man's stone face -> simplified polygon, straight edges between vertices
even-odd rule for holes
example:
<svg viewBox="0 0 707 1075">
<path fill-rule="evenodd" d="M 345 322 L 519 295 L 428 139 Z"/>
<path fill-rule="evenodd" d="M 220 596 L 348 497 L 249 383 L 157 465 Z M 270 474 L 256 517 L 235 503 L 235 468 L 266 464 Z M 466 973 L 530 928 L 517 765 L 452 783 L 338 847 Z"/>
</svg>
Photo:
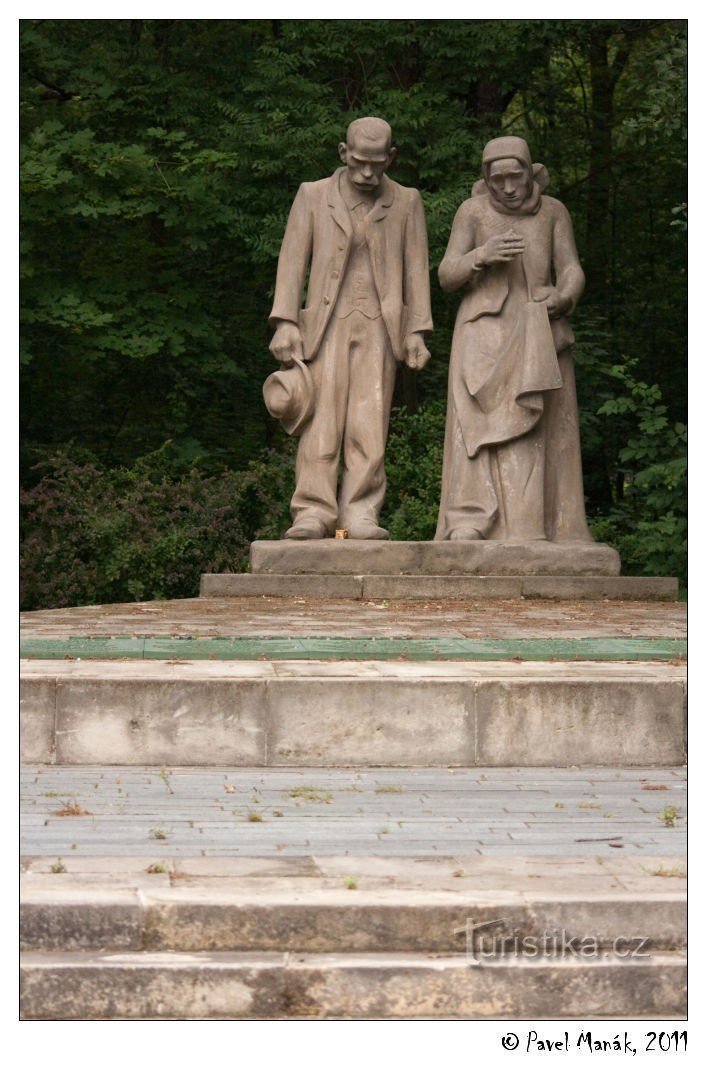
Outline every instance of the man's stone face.
<svg viewBox="0 0 707 1075">
<path fill-rule="evenodd" d="M 531 183 L 527 168 L 519 160 L 512 158 L 496 160 L 490 165 L 487 183 L 492 189 L 495 198 L 510 209 L 519 207 L 530 193 Z"/>
<path fill-rule="evenodd" d="M 392 158 L 390 148 L 385 137 L 374 139 L 365 138 L 357 133 L 350 143 L 340 143 L 339 152 L 342 162 L 346 165 L 348 178 L 355 189 L 364 194 L 373 194 L 379 186 L 381 179 Z"/>
</svg>

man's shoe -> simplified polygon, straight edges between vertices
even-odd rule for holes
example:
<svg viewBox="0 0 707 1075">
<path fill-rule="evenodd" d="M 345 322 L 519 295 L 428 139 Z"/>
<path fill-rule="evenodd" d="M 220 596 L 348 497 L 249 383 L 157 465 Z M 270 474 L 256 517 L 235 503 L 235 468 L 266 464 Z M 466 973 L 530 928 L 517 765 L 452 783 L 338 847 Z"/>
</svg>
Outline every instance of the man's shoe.
<svg viewBox="0 0 707 1075">
<path fill-rule="evenodd" d="M 284 538 L 288 540 L 307 540 L 322 539 L 327 537 L 327 529 L 324 523 L 319 520 L 314 518 L 298 521 L 289 529 L 285 533 Z"/>
<path fill-rule="evenodd" d="M 483 535 L 477 529 L 471 528 L 459 528 L 452 532 L 449 540 L 454 541 L 474 541 L 483 540 Z"/>
<path fill-rule="evenodd" d="M 368 521 L 362 521 L 348 525 L 348 538 L 354 540 L 387 540 L 389 537 L 389 532 L 372 522 Z"/>
</svg>

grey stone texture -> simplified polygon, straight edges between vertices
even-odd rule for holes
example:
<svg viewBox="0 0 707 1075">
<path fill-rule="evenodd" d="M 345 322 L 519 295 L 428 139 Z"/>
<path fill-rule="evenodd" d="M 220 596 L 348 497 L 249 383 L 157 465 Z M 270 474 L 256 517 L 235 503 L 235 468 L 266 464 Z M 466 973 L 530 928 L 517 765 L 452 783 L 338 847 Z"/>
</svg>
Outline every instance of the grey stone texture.
<svg viewBox="0 0 707 1075">
<path fill-rule="evenodd" d="M 542 765 L 580 764 L 584 765 L 601 764 L 633 765 L 670 763 L 667 758 L 684 758 L 683 693 L 675 682 L 644 681 L 631 666 L 623 665 L 603 712 L 597 696 L 595 683 L 588 679 L 543 682 L 542 686 L 527 679 L 521 689 L 508 681 L 480 686 L 476 704 L 476 755 L 479 763 L 496 765 L 517 764 L 519 758 L 542 756 Z"/>
<path fill-rule="evenodd" d="M 321 598 L 327 600 L 351 599 L 358 600 L 449 600 L 530 598 L 561 601 L 594 600 L 611 600 L 674 601 L 678 595 L 678 579 L 653 577 L 578 576 L 398 575 L 227 574 L 202 574 L 200 592 L 203 598 L 268 596 Z"/>
<path fill-rule="evenodd" d="M 395 689 L 390 692 L 384 678 L 359 679 L 355 687 L 350 680 L 329 678 L 317 680 L 308 677 L 270 684 L 270 695 L 272 736 L 269 752 L 269 765 L 313 764 L 318 765 L 387 765 L 394 756 L 400 765 L 444 765 L 455 759 L 457 764 L 470 764 L 473 756 L 474 720 L 473 693 L 456 682 L 429 681 L 423 675 L 408 682 L 397 680 Z"/>
<path fill-rule="evenodd" d="M 675 577 L 628 577 L 624 576 L 611 578 L 574 576 L 549 578 L 539 577 L 531 577 L 522 579 L 522 593 L 525 598 L 564 600 L 601 600 L 606 599 L 639 601 L 652 600 L 677 600 L 679 591 L 679 580 Z"/>
<path fill-rule="evenodd" d="M 505 1018 L 681 1017 L 684 1013 L 686 916 L 684 859 L 619 856 L 597 857 L 356 857 L 165 859 L 165 874 L 148 874 L 151 859 L 70 858 L 68 873 L 52 875 L 50 859 L 28 859 L 21 886 L 22 1008 L 24 1018 L 354 1018 L 358 1017 Z M 505 936 L 593 938 L 595 958 L 562 955 L 523 959 L 508 952 L 472 966 L 467 949 L 467 925 L 502 918 Z M 645 938 L 644 959 L 617 958 L 612 951 L 616 938 Z"/>
<path fill-rule="evenodd" d="M 56 760 L 59 764 L 260 765 L 427 765 L 680 764 L 684 757 L 684 668 L 664 663 L 414 661 L 193 661 L 183 664 L 147 660 L 117 662 L 23 661 L 23 674 L 33 682 L 56 683 Z M 27 744 L 38 743 L 38 756 L 27 760 L 46 760 L 40 732 L 49 719 L 54 696 L 46 689 L 47 712 L 36 706 L 26 714 L 23 730 Z"/>
<path fill-rule="evenodd" d="M 22 679 L 20 685 L 20 761 L 25 762 L 39 762 L 52 763 L 55 759 L 56 684 L 52 677 L 34 679 Z"/>
<path fill-rule="evenodd" d="M 685 1017 L 686 963 L 682 953 L 654 954 L 649 961 L 614 959 L 590 961 L 578 958 L 549 962 L 509 959 L 492 966 L 469 966 L 465 955 L 435 957 L 396 953 L 307 955 L 203 952 L 198 953 L 26 953 L 21 961 L 23 1019 L 267 1018 L 458 1018 L 573 1019 Z"/>
<path fill-rule="evenodd" d="M 509 542 L 503 541 L 455 542 L 389 542 L 325 539 L 316 541 L 255 541 L 250 546 L 250 566 L 253 574 L 368 575 L 441 576 L 445 575 L 492 576 L 619 576 L 620 560 L 615 550 L 599 543 Z"/>
<path fill-rule="evenodd" d="M 470 865 L 469 875 L 454 859 L 439 857 L 435 877 L 418 868 L 415 859 L 404 873 L 395 858 L 383 858 L 374 877 L 368 873 L 370 860 L 359 860 L 355 868 L 357 889 L 346 889 L 344 866 L 302 873 L 290 865 L 289 871 L 268 869 L 266 859 L 248 876 L 222 875 L 218 869 L 205 877 L 200 863 L 172 865 L 169 875 L 146 875 L 150 860 L 141 860 L 142 871 L 124 869 L 115 859 L 100 872 L 83 873 L 82 860 L 72 860 L 66 875 L 34 874 L 22 878 L 20 941 L 24 950 L 71 951 L 106 949 L 117 951 L 176 951 L 421 952 L 450 953 L 466 950 L 465 921 L 484 922 L 491 902 L 496 916 L 527 936 L 565 931 L 572 936 L 593 936 L 603 951 L 618 937 L 644 937 L 646 951 L 674 951 L 686 945 L 686 904 L 683 880 L 674 880 L 673 888 L 646 872 L 652 887 L 644 892 L 619 860 L 612 871 L 597 866 L 582 873 L 584 884 L 592 886 L 585 896 L 572 891 L 576 863 L 567 865 L 568 890 L 558 899 L 555 872 L 551 880 L 547 862 L 510 858 L 505 892 Z M 533 891 L 523 870 L 544 876 L 544 887 Z M 154 876 L 164 878 L 165 885 L 151 885 Z M 617 892 L 617 875 L 625 888 Z"/>
<path fill-rule="evenodd" d="M 262 763 L 265 755 L 266 726 L 261 714 L 265 708 L 266 685 L 262 682 L 240 682 L 236 691 L 230 683 L 210 682 L 205 690 L 203 684 L 178 678 L 134 681 L 109 675 L 86 681 L 71 681 L 57 677 L 56 698 L 56 760 L 61 764 L 98 762 L 102 764 L 216 764 L 249 765 Z"/>
<path fill-rule="evenodd" d="M 559 601 L 676 601 L 678 594 L 678 578 L 557 575 L 544 576 L 522 575 L 310 575 L 220 574 L 201 576 L 201 598 L 271 597 L 318 598 L 332 600 L 465 601 L 476 598 L 498 599 L 525 598 Z"/>
<path fill-rule="evenodd" d="M 363 581 L 360 576 L 344 575 L 333 577 L 329 575 L 279 575 L 225 574 L 205 574 L 201 576 L 200 587 L 200 597 L 239 596 L 301 596 L 330 599 L 350 599 L 359 600 L 363 594 Z"/>
<path fill-rule="evenodd" d="M 664 869 L 686 850 L 686 785 L 684 769 L 586 767 L 321 768 L 279 766 L 267 768 L 98 766 L 26 766 L 22 773 L 22 847 L 29 857 L 26 881 L 33 877 L 45 892 L 48 882 L 66 892 L 75 879 L 85 887 L 111 872 L 109 855 L 120 856 L 111 878 L 117 892 L 125 891 L 128 876 L 138 872 L 136 855 L 152 856 L 149 863 L 163 864 L 165 872 L 143 876 L 151 889 L 168 884 L 192 886 L 203 876 L 261 877 L 263 856 L 274 856 L 279 877 L 326 873 L 341 888 L 346 875 L 355 875 L 362 890 L 371 886 L 373 856 L 383 856 L 374 889 L 391 873 L 417 887 L 422 870 L 430 884 L 467 895 L 476 882 L 522 902 L 522 891 L 555 895 L 546 866 L 529 865 L 523 874 L 499 865 L 508 857 L 562 857 L 564 893 L 572 877 L 572 896 L 642 890 L 672 892 L 681 882 Z M 581 857 L 599 854 L 609 883 L 581 882 Z M 435 874 L 433 856 L 457 857 L 461 874 Z M 69 873 L 49 876 L 47 860 L 55 864 L 58 855 Z M 677 811 L 674 826 L 666 826 L 661 814 L 668 803 Z M 66 814 L 61 805 L 77 803 L 86 813 Z M 397 857 L 395 870 L 383 871 L 383 859 Z M 254 810 L 261 823 L 248 820 Z"/>
</svg>

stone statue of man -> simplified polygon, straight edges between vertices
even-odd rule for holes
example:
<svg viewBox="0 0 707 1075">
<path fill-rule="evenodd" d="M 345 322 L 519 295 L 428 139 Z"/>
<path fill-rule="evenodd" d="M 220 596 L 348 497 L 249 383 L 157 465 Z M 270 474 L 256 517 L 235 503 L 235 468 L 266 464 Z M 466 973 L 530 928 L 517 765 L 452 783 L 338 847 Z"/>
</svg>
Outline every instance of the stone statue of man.
<svg viewBox="0 0 707 1075">
<path fill-rule="evenodd" d="M 543 193 L 549 181 L 545 167 L 533 163 L 528 146 L 521 137 L 501 137 L 489 142 L 483 152 L 482 177 L 457 213 L 439 275 L 444 291 L 463 290 L 452 343 L 441 503 L 436 540 L 475 540 L 592 542 L 585 518 L 576 394 L 571 347 L 574 337 L 567 320 L 585 286 L 568 212 L 559 201 Z"/>
<path fill-rule="evenodd" d="M 387 539 L 388 533 L 377 524 L 386 488 L 384 455 L 397 362 L 420 370 L 430 357 L 423 338 L 432 328 L 425 218 L 419 191 L 392 182 L 384 173 L 395 157 L 390 126 L 383 119 L 368 117 L 352 122 L 338 151 L 343 165 L 331 177 L 301 185 L 291 209 L 279 258 L 276 287 L 270 323 L 276 329 L 269 348 L 283 367 L 267 381 L 264 391 L 270 412 L 282 418 L 285 428 L 299 435 L 295 491 L 291 502 L 292 526 L 284 536 L 290 539 L 317 539 L 331 536 L 335 528 L 346 529 L 352 539 Z M 343 464 L 340 487 L 337 494 L 338 466 L 343 448 Z M 309 278 L 304 309 L 302 299 L 308 271 Z"/>
</svg>

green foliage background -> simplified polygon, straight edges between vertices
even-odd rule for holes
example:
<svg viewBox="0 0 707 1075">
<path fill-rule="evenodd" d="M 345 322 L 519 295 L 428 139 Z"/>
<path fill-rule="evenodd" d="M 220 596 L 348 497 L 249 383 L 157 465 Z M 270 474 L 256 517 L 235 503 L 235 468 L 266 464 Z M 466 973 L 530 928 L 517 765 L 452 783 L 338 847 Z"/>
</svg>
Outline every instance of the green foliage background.
<svg viewBox="0 0 707 1075">
<path fill-rule="evenodd" d="M 293 449 L 264 411 L 260 385 L 271 368 L 266 324 L 285 219 L 299 182 L 323 177 L 337 167 L 336 147 L 352 117 L 381 114 L 391 121 L 400 154 L 394 178 L 423 192 L 429 231 L 434 315 L 433 360 L 420 376 L 401 371 L 390 443 L 387 522 L 395 539 L 432 536 L 439 488 L 449 347 L 458 297 L 442 295 L 435 278 L 456 209 L 478 176 L 481 146 L 500 132 L 523 134 L 552 177 L 551 192 L 570 208 L 589 285 L 575 320 L 586 490 L 596 536 L 618 544 L 627 571 L 685 574 L 685 21 L 675 20 L 26 20 L 21 23 L 23 563 L 26 607 L 194 594 L 200 570 L 239 569 L 253 536 L 278 536 L 287 521 Z"/>
</svg>

